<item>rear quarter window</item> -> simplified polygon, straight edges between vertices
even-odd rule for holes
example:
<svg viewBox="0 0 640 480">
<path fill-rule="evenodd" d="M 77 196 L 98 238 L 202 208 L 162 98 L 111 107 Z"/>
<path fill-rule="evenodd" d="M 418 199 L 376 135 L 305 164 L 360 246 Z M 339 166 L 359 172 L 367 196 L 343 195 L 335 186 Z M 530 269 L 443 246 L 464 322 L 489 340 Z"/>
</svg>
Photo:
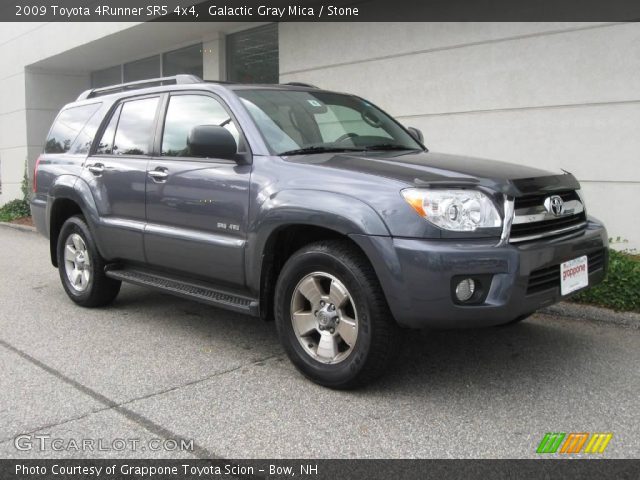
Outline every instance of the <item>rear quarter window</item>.
<svg viewBox="0 0 640 480">
<path fill-rule="evenodd" d="M 69 151 L 80 136 L 82 140 L 80 148 L 75 148 L 73 153 L 86 153 L 88 149 L 86 145 L 92 143 L 96 128 L 86 129 L 88 123 L 100 108 L 101 103 L 95 103 L 65 109 L 59 114 L 50 130 L 45 146 L 45 153 L 53 154 L 60 153 L 65 153 Z"/>
</svg>

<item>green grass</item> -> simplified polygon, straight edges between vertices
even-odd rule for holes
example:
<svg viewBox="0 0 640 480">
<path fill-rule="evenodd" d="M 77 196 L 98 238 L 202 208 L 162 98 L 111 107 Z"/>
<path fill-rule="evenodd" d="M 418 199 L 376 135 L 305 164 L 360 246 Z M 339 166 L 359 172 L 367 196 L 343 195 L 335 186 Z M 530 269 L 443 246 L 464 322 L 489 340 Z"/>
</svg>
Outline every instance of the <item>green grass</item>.
<svg viewBox="0 0 640 480">
<path fill-rule="evenodd" d="M 26 217 L 31 215 L 28 202 L 22 199 L 17 199 L 11 201 L 0 207 L 0 221 L 7 222 L 14 220 L 18 218 Z"/>
<path fill-rule="evenodd" d="M 609 249 L 609 268 L 607 276 L 602 283 L 572 297 L 571 301 L 599 306 L 621 311 L 627 311 L 640 312 L 640 256 L 634 253 Z"/>
</svg>

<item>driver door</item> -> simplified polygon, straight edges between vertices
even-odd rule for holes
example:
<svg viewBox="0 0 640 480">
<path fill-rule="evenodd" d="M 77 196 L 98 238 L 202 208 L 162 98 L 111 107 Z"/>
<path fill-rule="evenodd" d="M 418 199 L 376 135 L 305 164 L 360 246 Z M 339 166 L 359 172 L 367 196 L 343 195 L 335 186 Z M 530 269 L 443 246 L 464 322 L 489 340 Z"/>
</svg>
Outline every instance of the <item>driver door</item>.
<svg viewBox="0 0 640 480">
<path fill-rule="evenodd" d="M 244 286 L 244 259 L 249 203 L 249 186 L 251 166 L 226 159 L 191 157 L 186 141 L 191 128 L 200 125 L 222 125 L 230 131 L 241 149 L 245 143 L 229 111 L 219 98 L 207 94 L 174 92 L 167 99 L 159 150 L 160 154 L 149 161 L 146 179 L 146 213 L 147 223 L 144 235 L 144 244 L 147 262 L 150 266 L 233 286 Z"/>
</svg>

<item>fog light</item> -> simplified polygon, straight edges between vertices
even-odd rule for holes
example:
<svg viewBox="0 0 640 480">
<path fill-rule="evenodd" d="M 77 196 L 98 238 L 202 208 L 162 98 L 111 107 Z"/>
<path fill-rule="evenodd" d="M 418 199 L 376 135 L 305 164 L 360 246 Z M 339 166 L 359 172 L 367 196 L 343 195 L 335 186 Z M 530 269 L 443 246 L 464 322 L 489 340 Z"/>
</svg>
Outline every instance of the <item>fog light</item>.
<svg viewBox="0 0 640 480">
<path fill-rule="evenodd" d="M 474 280 L 470 278 L 467 278 L 460 281 L 457 285 L 455 291 L 456 296 L 459 301 L 464 302 L 468 301 L 472 297 L 475 290 L 475 284 Z"/>
</svg>

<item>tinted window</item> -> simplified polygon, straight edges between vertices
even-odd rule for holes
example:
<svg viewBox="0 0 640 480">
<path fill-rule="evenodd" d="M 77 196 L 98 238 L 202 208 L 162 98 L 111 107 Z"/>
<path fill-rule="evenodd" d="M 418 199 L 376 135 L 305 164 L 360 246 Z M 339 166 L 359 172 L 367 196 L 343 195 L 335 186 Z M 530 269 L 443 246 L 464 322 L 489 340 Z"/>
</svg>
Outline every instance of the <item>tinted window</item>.
<svg viewBox="0 0 640 480">
<path fill-rule="evenodd" d="M 70 150 L 72 145 L 89 120 L 96 112 L 99 108 L 101 104 L 97 103 L 83 106 L 69 108 L 61 112 L 54 122 L 46 142 L 45 149 L 45 153 L 64 153 Z"/>
<path fill-rule="evenodd" d="M 158 97 L 125 102 L 122 107 L 119 120 L 116 131 L 113 149 L 112 153 L 119 155 L 145 155 L 150 153 L 150 146 L 155 115 L 158 102 Z"/>
<path fill-rule="evenodd" d="M 228 35 L 226 39 L 227 73 L 227 80 L 240 83 L 279 83 L 279 57 L 278 24 L 271 24 Z"/>
<path fill-rule="evenodd" d="M 196 75 L 201 78 L 203 77 L 203 59 L 202 44 L 198 44 L 192 46 L 169 52 L 164 54 L 162 64 L 163 76 L 171 76 L 179 74 L 189 74 Z"/>
<path fill-rule="evenodd" d="M 104 131 L 96 150 L 96 154 L 113 154 L 113 142 L 115 134 L 116 127 L 118 122 L 121 109 L 122 105 L 119 105 L 116 109 L 107 127 Z"/>
<path fill-rule="evenodd" d="M 166 115 L 162 146 L 162 155 L 171 156 L 191 156 L 187 144 L 187 139 L 190 131 L 194 126 L 203 125 L 216 125 L 223 126 L 231 132 L 238 144 L 239 142 L 239 133 L 229 115 L 220 102 L 211 97 L 199 95 L 178 95 L 171 97 Z"/>
<path fill-rule="evenodd" d="M 73 143 L 70 152 L 73 154 L 81 154 L 85 155 L 88 154 L 102 120 L 103 115 L 97 112 L 89 119 L 89 120 L 81 131 L 76 139 Z"/>
<path fill-rule="evenodd" d="M 124 82 L 128 82 L 156 78 L 160 77 L 160 55 L 150 57 L 140 60 L 124 64 L 123 71 Z"/>
<path fill-rule="evenodd" d="M 121 65 L 116 66 L 97 71 L 91 72 L 91 82 L 92 88 L 95 88 L 107 86 L 114 85 L 122 83 L 122 77 Z"/>
</svg>

